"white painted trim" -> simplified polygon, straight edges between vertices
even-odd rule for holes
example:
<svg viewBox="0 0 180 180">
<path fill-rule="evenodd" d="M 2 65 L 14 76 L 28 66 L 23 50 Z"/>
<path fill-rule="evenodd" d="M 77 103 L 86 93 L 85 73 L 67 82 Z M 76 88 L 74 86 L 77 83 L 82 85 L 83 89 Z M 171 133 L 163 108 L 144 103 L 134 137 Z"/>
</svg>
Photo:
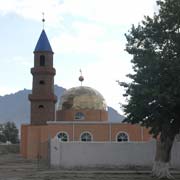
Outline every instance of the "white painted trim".
<svg viewBox="0 0 180 180">
<path fill-rule="evenodd" d="M 140 129 L 141 127 L 141 141 L 144 141 L 144 127 L 141 126 Z"/>
<path fill-rule="evenodd" d="M 112 141 L 112 128 L 110 123 L 109 126 L 109 141 Z"/>
<path fill-rule="evenodd" d="M 73 122 L 73 141 L 74 143 L 75 131 L 75 127 Z"/>
<path fill-rule="evenodd" d="M 112 124 L 114 125 L 117 124 L 119 125 L 120 124 L 125 124 L 123 123 L 112 122 L 104 121 L 47 121 L 47 123 L 48 125 L 53 124 L 74 124 L 72 123 L 77 124 L 109 124 L 107 125 Z"/>
</svg>

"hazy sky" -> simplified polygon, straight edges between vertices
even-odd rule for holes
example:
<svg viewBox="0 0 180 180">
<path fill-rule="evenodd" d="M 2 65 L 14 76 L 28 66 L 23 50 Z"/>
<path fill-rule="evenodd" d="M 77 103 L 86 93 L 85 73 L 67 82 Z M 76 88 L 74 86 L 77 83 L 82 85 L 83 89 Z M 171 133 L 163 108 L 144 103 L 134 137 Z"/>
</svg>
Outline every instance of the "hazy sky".
<svg viewBox="0 0 180 180">
<path fill-rule="evenodd" d="M 54 52 L 54 66 L 56 69 L 55 84 L 67 88 L 81 85 L 78 79 L 80 74 L 79 70 L 82 69 L 83 75 L 85 79 L 83 85 L 92 87 L 100 91 L 106 100 L 108 105 L 121 112 L 119 104 L 125 102 L 122 96 L 123 92 L 123 88 L 118 86 L 115 80 L 126 81 L 126 74 L 132 72 L 130 63 L 131 57 L 124 51 L 126 42 L 124 34 L 128 32 L 132 24 L 136 25 L 142 20 L 144 15 L 148 15 L 152 16 L 157 9 L 155 0 L 0 0 L 0 90 L 0 95 L 12 93 L 25 88 L 32 89 L 32 76 L 30 73 L 30 68 L 33 67 L 33 52 L 42 29 L 42 12 L 45 12 L 45 30 Z"/>
</svg>

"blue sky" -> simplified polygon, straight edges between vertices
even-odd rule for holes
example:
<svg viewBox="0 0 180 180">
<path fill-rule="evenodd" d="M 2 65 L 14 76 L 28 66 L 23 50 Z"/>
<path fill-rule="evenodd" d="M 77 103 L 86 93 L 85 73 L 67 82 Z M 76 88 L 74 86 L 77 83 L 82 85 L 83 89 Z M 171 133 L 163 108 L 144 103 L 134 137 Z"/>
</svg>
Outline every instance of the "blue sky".
<svg viewBox="0 0 180 180">
<path fill-rule="evenodd" d="M 152 16 L 157 9 L 155 0 L 0 0 L 0 64 L 0 95 L 12 93 L 25 88 L 32 89 L 32 77 L 30 73 L 30 68 L 33 67 L 33 51 L 37 42 L 42 29 L 42 12 L 45 12 L 45 30 L 54 52 L 54 66 L 56 69 L 55 83 L 65 88 L 69 88 L 80 85 L 78 78 L 80 74 L 79 70 L 81 69 L 85 79 L 83 85 L 92 87 L 100 91 L 106 100 L 108 105 L 111 106 L 122 114 L 119 103 L 124 103 L 123 92 L 123 88 L 118 86 L 115 80 L 127 81 L 126 74 L 132 72 L 130 60 L 132 58 L 124 51 L 126 42 L 124 34 L 130 29 L 132 24 L 136 25 L 142 20 L 144 15 L 148 15 Z"/>
</svg>

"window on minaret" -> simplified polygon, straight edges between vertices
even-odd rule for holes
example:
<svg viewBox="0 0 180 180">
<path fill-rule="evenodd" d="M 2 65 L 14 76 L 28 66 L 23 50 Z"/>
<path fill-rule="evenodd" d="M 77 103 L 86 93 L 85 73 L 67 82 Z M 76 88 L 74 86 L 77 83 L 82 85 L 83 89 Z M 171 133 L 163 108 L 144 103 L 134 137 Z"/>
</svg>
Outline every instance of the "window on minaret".
<svg viewBox="0 0 180 180">
<path fill-rule="evenodd" d="M 40 79 L 39 84 L 44 85 L 45 83 L 45 81 L 41 80 Z"/>
<path fill-rule="evenodd" d="M 43 109 L 45 107 L 42 105 L 37 106 L 40 108 L 38 109 Z"/>
<path fill-rule="evenodd" d="M 45 66 L 45 57 L 46 56 L 42 55 L 40 57 L 40 66 Z"/>
</svg>

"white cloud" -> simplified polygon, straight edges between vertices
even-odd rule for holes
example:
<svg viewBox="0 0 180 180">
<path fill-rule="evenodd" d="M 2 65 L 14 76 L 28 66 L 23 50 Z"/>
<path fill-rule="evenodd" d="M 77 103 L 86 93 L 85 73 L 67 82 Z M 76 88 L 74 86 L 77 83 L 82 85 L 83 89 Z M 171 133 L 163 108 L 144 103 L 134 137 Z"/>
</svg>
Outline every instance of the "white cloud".
<svg viewBox="0 0 180 180">
<path fill-rule="evenodd" d="M 0 0 L 0 5 L 1 3 L 0 10 L 1 14 L 15 13 L 25 18 L 32 19 L 38 21 L 42 17 L 41 13 L 45 11 L 47 22 L 48 20 L 48 25 L 58 26 L 63 19 L 63 15 L 67 14 L 72 16 L 76 16 L 86 18 L 89 20 L 110 24 L 127 25 L 141 21 L 144 15 L 152 15 L 156 9 L 155 0 L 63 0 L 65 1 L 59 0 L 29 0 L 31 1 L 25 0 Z"/>
<path fill-rule="evenodd" d="M 36 21 L 40 21 L 41 18 L 42 20 L 42 12 L 46 13 L 45 14 L 45 19 L 46 19 L 48 23 L 47 24 L 51 26 L 56 26 L 57 27 L 63 19 L 63 17 L 59 15 L 61 11 L 61 6 L 58 0 L 29 0 L 31 1 L 25 0 L 0 0 L 0 5 L 1 3 L 0 9 L 0 13 L 4 15 L 11 13 L 14 13 L 27 19 L 31 19 Z"/>
<path fill-rule="evenodd" d="M 12 57 L 11 61 L 10 59 L 9 62 L 9 63 L 20 66 L 25 67 L 31 67 L 33 64 L 33 62 L 31 58 L 29 57 L 16 56 Z"/>
<path fill-rule="evenodd" d="M 82 36 L 73 36 L 69 34 L 65 33 L 64 33 L 59 36 L 61 37 L 56 37 L 52 39 L 52 44 L 53 48 L 56 53 L 60 52 L 63 53 L 92 53 L 96 51 L 97 49 L 97 47 L 95 43 L 95 40 L 90 39 L 81 37 Z"/>
<path fill-rule="evenodd" d="M 98 58 L 93 61 L 81 64 L 72 63 L 68 66 L 61 69 L 58 66 L 62 66 L 60 61 L 56 67 L 57 71 L 57 74 L 55 78 L 60 84 L 66 88 L 76 86 L 78 81 L 73 82 L 72 78 L 76 79 L 79 75 L 78 69 L 82 67 L 85 78 L 84 84 L 95 88 L 101 92 L 107 100 L 108 104 L 119 109 L 119 102 L 123 102 L 122 94 L 123 92 L 122 88 L 114 81 L 118 80 L 122 81 L 126 80 L 125 75 L 131 72 L 130 57 L 124 51 L 125 45 L 125 41 L 122 37 L 132 23 L 136 24 L 141 21 L 145 14 L 152 15 L 156 7 L 155 4 L 155 0 L 63 0 L 0 0 L 0 14 L 3 15 L 13 13 L 26 19 L 30 19 L 36 21 L 40 21 L 42 18 L 42 12 L 44 12 L 47 23 L 46 26 L 51 26 L 57 30 L 53 32 L 50 27 L 51 37 L 49 38 L 55 53 L 58 57 L 62 53 L 67 54 L 71 54 L 75 53 L 80 55 L 91 54 Z M 19 64 L 29 70 L 28 66 L 32 67 L 33 59 L 24 61 L 24 58 L 20 57 L 16 57 L 12 60 L 15 65 Z M 5 87 L 0 89 L 0 95 L 4 92 L 12 92 L 12 89 Z M 27 75 L 30 79 L 32 75 L 28 74 Z M 82 62 L 85 59 L 81 59 Z M 28 82 L 32 82 L 29 79 Z M 26 81 L 24 84 L 28 84 Z M 24 69 L 22 71 L 24 74 Z"/>
<path fill-rule="evenodd" d="M 124 101 L 122 95 L 124 91 L 122 87 L 121 88 L 115 80 L 125 81 L 127 80 L 126 75 L 131 72 L 130 56 L 124 51 L 125 47 L 125 39 L 121 41 L 115 37 L 111 38 L 106 30 L 107 29 L 102 28 L 101 26 L 89 23 L 73 23 L 73 32 L 74 33 L 70 34 L 66 32 L 60 33 L 59 37 L 54 37 L 52 40 L 52 44 L 56 54 L 61 53 L 69 54 L 78 53 L 80 54 L 85 53 L 88 57 L 88 53 L 92 54 L 97 58 L 92 61 L 88 61 L 86 63 L 78 64 L 74 64 L 72 63 L 68 66 L 61 69 L 61 75 L 57 75 L 56 79 L 65 87 L 68 88 L 79 85 L 77 80 L 79 75 L 78 69 L 82 67 L 84 77 L 85 77 L 84 85 L 94 87 L 102 93 L 106 100 L 109 106 L 116 108 L 117 110 L 121 112 L 119 102 L 123 103 Z M 119 35 L 122 36 L 123 32 L 119 32 Z M 101 37 L 101 41 L 97 40 Z M 84 58 L 83 61 L 86 61 Z M 74 60 L 70 60 L 71 62 Z"/>
<path fill-rule="evenodd" d="M 79 35 L 83 37 L 84 38 L 95 39 L 95 38 L 103 36 L 105 33 L 105 29 L 102 28 L 102 27 L 92 23 L 84 23 L 77 21 L 76 21 L 72 23 L 72 27 L 77 34 L 79 37 Z"/>
<path fill-rule="evenodd" d="M 79 68 L 82 68 L 83 74 L 85 78 L 84 85 L 93 87 L 101 92 L 107 101 L 108 105 L 113 107 L 120 111 L 119 102 L 123 103 L 124 101 L 122 95 L 124 91 L 122 87 L 119 87 L 116 81 L 117 80 L 123 81 L 127 81 L 126 74 L 132 72 L 130 60 L 131 58 L 123 49 L 125 48 L 123 43 L 115 39 L 103 41 L 104 42 L 97 42 L 96 40 L 90 41 L 92 42 L 91 46 L 84 47 L 86 46 L 82 43 L 84 36 L 75 38 L 67 36 L 66 40 L 60 39 L 56 41 L 62 43 L 62 47 L 59 47 L 59 51 L 66 53 L 81 53 L 86 51 L 86 54 L 90 49 L 89 53 L 95 54 L 98 58 L 93 61 L 89 61 L 85 63 L 81 64 L 72 63 L 73 59 L 68 61 L 70 61 L 68 65 L 60 70 L 61 74 L 57 73 L 56 79 L 65 87 L 68 88 L 79 85 L 78 80 L 79 72 Z M 80 42 L 79 46 L 74 42 Z M 94 46 L 94 49 L 90 48 Z M 83 59 L 84 62 L 87 59 Z M 67 41 L 68 37 L 70 39 Z M 61 63 L 58 64 L 61 66 Z M 81 43 L 80 41 L 81 38 Z"/>
<path fill-rule="evenodd" d="M 13 93 L 14 93 L 16 92 L 20 89 L 12 87 L 8 86 L 2 86 L 4 87 L 1 86 L 0 90 L 0 94 L 1 96 Z"/>
<path fill-rule="evenodd" d="M 76 21 L 72 23 L 72 27 L 70 33 L 68 30 L 64 32 L 60 32 L 58 36 L 56 33 L 56 36 L 52 38 L 52 45 L 55 52 L 68 53 L 98 53 L 98 52 L 100 48 L 100 44 L 96 40 L 102 37 L 106 38 L 105 35 L 105 29 L 102 28 L 102 27 L 95 24 L 89 23 L 81 23 Z"/>
<path fill-rule="evenodd" d="M 128 81 L 127 80 L 126 74 L 128 74 L 132 72 L 130 60 L 130 58 L 127 54 L 123 53 L 121 53 L 118 55 L 113 55 L 113 51 L 109 50 L 107 57 L 105 52 L 100 59 L 100 57 L 99 56 L 99 61 L 94 63 L 89 64 L 82 67 L 85 78 L 84 84 L 95 88 L 101 92 L 105 98 L 109 106 L 111 106 L 115 108 L 120 111 L 119 107 L 119 103 L 124 103 L 124 98 L 122 95 L 124 91 L 124 89 L 117 84 L 116 80 L 124 81 Z M 106 50 L 108 49 L 104 49 L 104 53 Z"/>
<path fill-rule="evenodd" d="M 88 19 L 110 24 L 130 24 L 141 20 L 144 15 L 149 14 L 147 15 L 152 15 L 155 9 L 155 1 L 153 0 L 88 0 L 90 1 L 79 0 L 73 1 L 75 0 L 64 0 L 64 2 L 62 10 L 67 13 L 74 15 L 86 17 Z"/>
</svg>

